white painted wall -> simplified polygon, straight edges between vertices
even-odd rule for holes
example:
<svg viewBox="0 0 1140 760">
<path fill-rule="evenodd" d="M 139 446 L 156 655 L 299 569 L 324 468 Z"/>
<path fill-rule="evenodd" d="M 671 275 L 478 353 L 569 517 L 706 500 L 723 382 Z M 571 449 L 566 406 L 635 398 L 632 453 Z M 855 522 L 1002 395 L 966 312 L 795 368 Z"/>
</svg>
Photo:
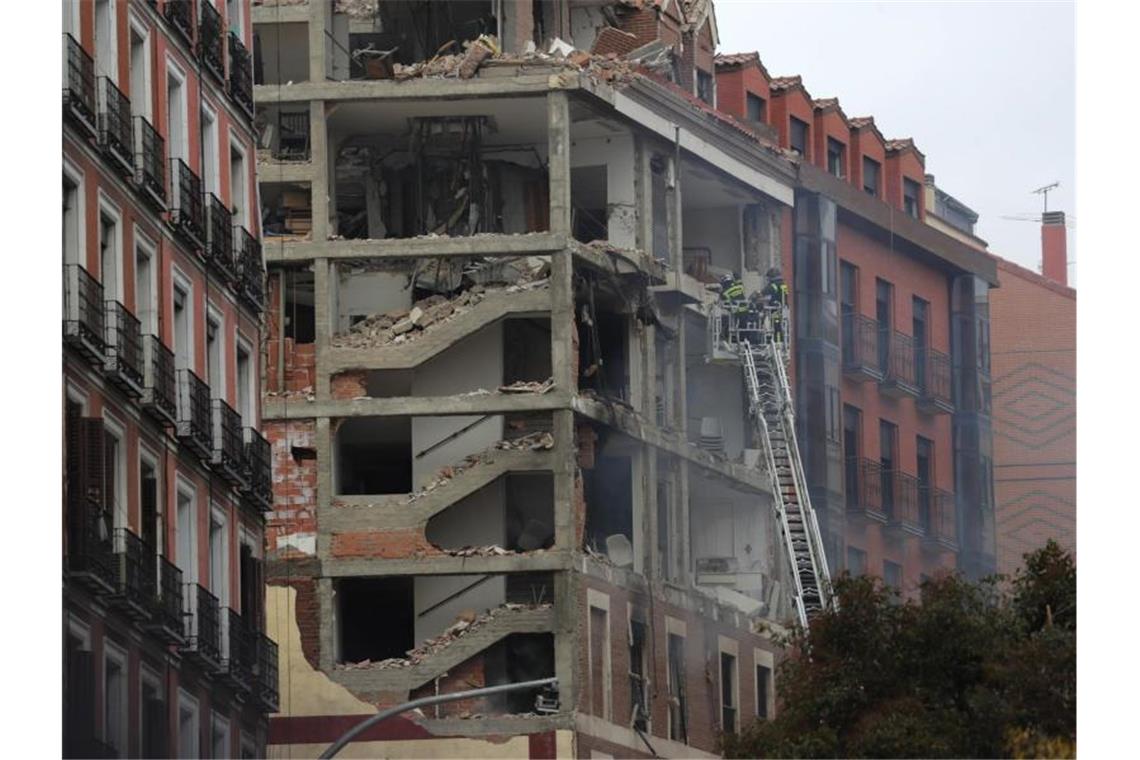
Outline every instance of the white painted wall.
<svg viewBox="0 0 1140 760">
<path fill-rule="evenodd" d="M 730 459 L 737 459 L 741 455 L 744 445 L 747 421 L 747 411 L 744 403 L 743 374 L 740 367 L 734 364 L 721 365 L 700 364 L 690 367 L 687 384 L 689 432 L 689 439 L 695 441 L 699 437 L 701 417 L 715 417 L 720 420 L 725 447 L 725 452 Z"/>
<path fill-rule="evenodd" d="M 762 600 L 761 573 L 771 578 L 775 560 L 771 551 L 773 520 L 769 497 L 761 495 L 738 492 L 716 482 L 700 478 L 691 478 L 690 483 L 690 507 L 692 531 L 692 554 L 694 561 L 707 557 L 736 557 L 738 568 L 735 590 Z"/>
<path fill-rule="evenodd" d="M 572 140 L 570 159 L 572 168 L 605 165 L 607 169 L 607 223 L 609 241 L 615 246 L 629 248 L 636 247 L 637 220 L 637 207 L 634 183 L 634 148 L 632 135 L 620 134 L 612 137 L 579 139 Z"/>
<path fill-rule="evenodd" d="M 693 209 L 685 213 L 682 222 L 683 248 L 703 247 L 712 249 L 712 265 L 725 270 L 740 272 L 743 266 L 740 209 L 736 206 Z"/>
<path fill-rule="evenodd" d="M 400 309 L 410 309 L 412 302 L 412 292 L 408 276 L 401 272 L 377 271 L 353 271 L 345 269 L 338 277 L 336 295 L 336 332 L 341 333 L 348 330 L 352 316 L 360 315 L 365 316 Z"/>
</svg>

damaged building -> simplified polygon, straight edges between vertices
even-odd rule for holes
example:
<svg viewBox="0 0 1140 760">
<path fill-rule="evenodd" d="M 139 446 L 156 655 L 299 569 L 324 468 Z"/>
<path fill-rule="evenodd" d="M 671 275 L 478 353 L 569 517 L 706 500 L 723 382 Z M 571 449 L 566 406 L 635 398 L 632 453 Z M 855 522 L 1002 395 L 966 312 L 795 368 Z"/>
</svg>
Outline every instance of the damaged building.
<svg viewBox="0 0 1140 760">
<path fill-rule="evenodd" d="M 274 509 L 266 521 L 270 634 L 282 643 L 281 710 L 271 721 L 270 754 L 314 758 L 349 727 L 380 708 L 419 697 L 554 675 L 559 689 L 448 703 L 384 723 L 359 738 L 353 749 L 369 756 L 712 756 L 720 733 L 775 713 L 776 636 L 797 620 L 792 574 L 739 358 L 716 349 L 717 281 L 735 272 L 755 291 L 773 265 L 794 274 L 794 384 L 805 467 L 821 515 L 831 569 L 843 569 L 857 511 L 845 500 L 839 391 L 841 379 L 836 228 L 848 228 L 938 282 L 985 272 L 918 220 L 895 219 L 897 240 L 882 241 L 895 213 L 886 193 L 875 199 L 815 166 L 791 141 L 785 95 L 714 57 L 717 35 L 712 3 L 699 0 L 489 0 L 485 2 L 263 1 L 253 9 L 260 198 L 268 273 L 264 418 L 274 466 Z M 883 530 L 916 567 L 954 566 L 958 539 L 930 542 L 918 529 L 899 532 Z M 954 478 L 949 410 L 933 409 L 923 420 L 947 440 L 938 479 Z M 949 285 L 937 298 L 939 340 L 949 342 Z"/>
</svg>

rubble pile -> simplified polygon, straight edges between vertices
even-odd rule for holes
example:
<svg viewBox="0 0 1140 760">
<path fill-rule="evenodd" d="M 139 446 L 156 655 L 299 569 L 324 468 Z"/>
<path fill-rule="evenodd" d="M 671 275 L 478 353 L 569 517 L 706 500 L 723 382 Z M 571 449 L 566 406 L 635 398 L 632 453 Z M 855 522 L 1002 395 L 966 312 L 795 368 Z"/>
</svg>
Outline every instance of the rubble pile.
<svg viewBox="0 0 1140 760">
<path fill-rule="evenodd" d="M 407 652 L 405 658 L 391 658 L 375 662 L 370 660 L 348 663 L 339 663 L 334 666 L 336 670 L 393 669 L 413 667 L 437 654 L 457 640 L 486 624 L 498 616 L 510 611 L 549 608 L 550 604 L 534 605 L 527 605 L 515 603 L 505 603 L 497 608 L 479 614 L 472 610 L 466 610 L 458 615 L 455 623 L 438 636 L 428 639 L 421 645 Z"/>
<path fill-rule="evenodd" d="M 264 392 L 266 397 L 287 399 L 303 399 L 307 401 L 315 401 L 315 394 L 312 386 L 305 386 L 299 390 L 269 391 Z"/>
<path fill-rule="evenodd" d="M 425 486 L 408 496 L 407 502 L 411 503 L 420 499 L 472 467 L 487 460 L 487 452 L 469 455 L 457 464 L 444 467 L 438 471 L 435 478 Z M 534 451 L 554 449 L 554 438 L 550 432 L 539 431 L 515 438 L 500 440 L 494 444 L 494 449 L 505 450 Z"/>
<path fill-rule="evenodd" d="M 554 438 L 550 432 L 542 431 L 537 431 L 517 438 L 503 440 L 496 443 L 494 448 L 505 450 L 528 450 L 533 451 L 554 449 Z"/>
<path fill-rule="evenodd" d="M 502 385 L 498 387 L 498 391 L 502 393 L 515 394 L 545 394 L 554 389 L 554 381 L 552 377 L 543 382 L 533 381 L 519 381 L 506 385 Z"/>
</svg>

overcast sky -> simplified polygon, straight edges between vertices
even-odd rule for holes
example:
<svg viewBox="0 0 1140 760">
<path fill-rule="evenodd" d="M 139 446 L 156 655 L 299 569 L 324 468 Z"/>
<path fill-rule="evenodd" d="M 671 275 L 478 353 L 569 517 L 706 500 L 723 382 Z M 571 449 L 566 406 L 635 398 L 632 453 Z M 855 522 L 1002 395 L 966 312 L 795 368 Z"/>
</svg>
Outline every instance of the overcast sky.
<svg viewBox="0 0 1140 760">
<path fill-rule="evenodd" d="M 1065 210 L 1070 218 L 1069 258 L 1075 261 L 1075 74 L 1074 5 L 1067 2 L 838 2 L 715 0 L 721 53 L 758 51 L 771 76 L 802 75 L 805 87 L 813 98 L 838 97 L 847 117 L 872 115 L 885 138 L 912 137 L 926 157 L 926 171 L 936 177 L 937 185 L 981 214 L 975 233 L 989 242 L 991 251 L 1037 271 L 1040 258 L 1040 230 L 1037 222 L 1004 220 L 1005 215 L 1041 214 L 1042 196 L 1030 194 L 1033 189 L 1059 180 L 1062 187 L 1049 193 L 1049 210 Z M 1069 266 L 1070 282 L 1075 282 L 1076 266 Z"/>
</svg>

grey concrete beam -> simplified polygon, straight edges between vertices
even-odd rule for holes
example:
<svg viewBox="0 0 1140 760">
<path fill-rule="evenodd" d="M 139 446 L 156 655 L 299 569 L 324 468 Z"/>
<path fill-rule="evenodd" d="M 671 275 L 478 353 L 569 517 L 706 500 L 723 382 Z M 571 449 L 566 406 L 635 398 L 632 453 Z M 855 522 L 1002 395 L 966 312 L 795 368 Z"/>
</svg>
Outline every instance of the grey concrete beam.
<svg viewBox="0 0 1140 760">
<path fill-rule="evenodd" d="M 543 94 L 555 89 L 571 89 L 578 86 L 578 74 L 557 76 L 548 73 L 514 74 L 488 77 L 482 70 L 479 77 L 467 80 L 436 78 L 413 79 L 401 82 L 390 80 L 313 81 L 295 83 L 291 85 L 254 85 L 255 104 L 261 105 L 314 100 L 342 101 L 357 100 L 403 100 L 490 97 L 514 97 Z"/>
<path fill-rule="evenodd" d="M 484 415 L 517 412 L 544 411 L 566 408 L 571 404 L 568 394 L 555 391 L 545 394 L 506 394 L 494 393 L 466 396 L 369 398 L 345 400 L 311 401 L 292 399 L 285 401 L 275 399 L 264 404 L 263 418 L 267 420 L 385 416 L 419 416 Z"/>
<path fill-rule="evenodd" d="M 273 160 L 267 161 L 258 161 L 257 166 L 258 183 L 271 182 L 286 182 L 311 183 L 314 175 L 314 165 L 310 162 L 285 162 Z"/>
<path fill-rule="evenodd" d="M 333 321 L 331 314 L 333 293 L 331 289 L 330 267 L 328 259 L 316 259 L 313 264 L 314 284 L 314 321 L 315 325 L 314 386 L 315 395 L 318 401 L 328 399 L 330 394 L 330 380 L 327 365 Z"/>
<path fill-rule="evenodd" d="M 571 217 L 570 118 L 568 97 L 565 92 L 558 91 L 547 94 L 548 144 L 548 168 L 550 204 L 549 225 L 552 232 L 569 235 L 571 228 Z"/>
<path fill-rule="evenodd" d="M 329 184 L 330 173 L 328 160 L 329 154 L 329 146 L 324 101 L 315 101 L 309 104 L 310 138 L 310 149 L 311 163 L 313 168 L 311 182 L 311 217 L 312 221 L 311 238 L 315 240 L 326 240 L 329 234 L 329 199 L 330 195 Z"/>
<path fill-rule="evenodd" d="M 310 0 L 308 7 L 308 63 L 309 81 L 315 83 L 325 82 L 326 78 L 326 29 L 327 23 L 331 16 L 331 4 L 317 0 Z"/>
<path fill-rule="evenodd" d="M 332 260 L 350 260 L 380 258 L 405 259 L 462 256 L 507 256 L 546 255 L 565 249 L 567 245 L 567 236 L 548 233 L 509 234 L 482 233 L 477 235 L 464 237 L 430 236 L 396 239 L 358 240 L 294 240 L 267 238 L 263 241 L 263 248 L 268 262 L 308 261 L 317 258 L 326 258 Z"/>
<path fill-rule="evenodd" d="M 298 4 L 296 5 L 286 5 L 268 6 L 256 5 L 252 6 L 252 22 L 256 25 L 283 23 L 308 23 L 310 11 L 308 4 Z"/>
<path fill-rule="evenodd" d="M 321 565 L 327 577 L 366 577 L 432 575 L 477 575 L 568 570 L 572 563 L 572 554 L 556 551 L 540 551 L 542 552 L 482 557 L 435 556 L 382 559 L 369 557 L 353 558 L 324 558 Z"/>
</svg>

